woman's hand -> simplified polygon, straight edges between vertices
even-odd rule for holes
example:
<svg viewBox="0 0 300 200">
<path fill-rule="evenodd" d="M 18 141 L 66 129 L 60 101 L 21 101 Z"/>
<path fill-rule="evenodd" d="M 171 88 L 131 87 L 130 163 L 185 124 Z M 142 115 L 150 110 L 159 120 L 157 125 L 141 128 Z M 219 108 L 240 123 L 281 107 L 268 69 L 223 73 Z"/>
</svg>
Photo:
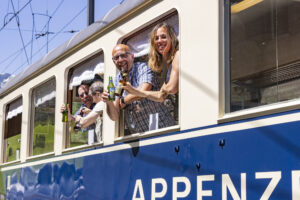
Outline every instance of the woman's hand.
<svg viewBox="0 0 300 200">
<path fill-rule="evenodd" d="M 125 86 L 122 86 L 122 89 L 126 90 L 127 92 L 133 95 L 142 97 L 142 93 L 137 89 L 133 87 L 130 83 L 131 82 L 127 82 Z"/>
</svg>

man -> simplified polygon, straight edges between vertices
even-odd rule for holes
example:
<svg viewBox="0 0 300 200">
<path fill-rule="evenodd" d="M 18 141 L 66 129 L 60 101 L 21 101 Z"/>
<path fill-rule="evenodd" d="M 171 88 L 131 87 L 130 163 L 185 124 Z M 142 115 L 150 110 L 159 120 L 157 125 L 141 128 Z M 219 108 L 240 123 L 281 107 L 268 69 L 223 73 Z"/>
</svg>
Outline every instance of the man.
<svg viewBox="0 0 300 200">
<path fill-rule="evenodd" d="M 161 103 L 151 101 L 147 99 L 142 99 L 139 97 L 129 94 L 125 90 L 123 93 L 123 97 L 117 98 L 114 102 L 108 101 L 108 92 L 109 91 L 105 90 L 102 96 L 103 100 L 107 105 L 107 112 L 110 118 L 115 121 L 119 118 L 120 109 L 124 109 L 125 113 L 125 124 L 129 129 L 131 133 L 140 133 L 159 128 L 175 125 L 175 122 L 169 114 L 167 108 Z M 134 63 L 134 55 L 130 52 L 130 48 L 126 45 L 122 44 L 117 44 L 114 48 L 112 52 L 112 58 L 114 63 L 116 67 L 119 71 L 115 80 L 115 87 L 121 78 L 120 71 L 128 71 L 128 75 L 127 79 L 131 84 L 132 86 L 141 90 L 159 90 L 159 82 L 156 76 L 152 70 L 144 63 Z"/>
<path fill-rule="evenodd" d="M 90 94 L 89 96 L 89 85 L 84 83 L 78 87 L 78 94 L 81 100 L 82 104 L 78 111 L 74 114 L 74 116 L 79 115 L 87 115 L 91 110 L 95 104 L 94 105 L 93 100 L 91 96 Z M 62 112 L 66 109 L 65 105 L 62 105 L 61 108 L 61 112 Z M 69 121 L 73 118 L 69 117 L 68 118 Z M 70 115 L 70 112 L 69 113 Z"/>
<path fill-rule="evenodd" d="M 82 103 L 81 106 L 74 115 L 75 116 L 86 116 L 92 110 L 95 105 L 93 102 L 93 100 L 91 95 L 89 95 L 89 85 L 86 83 L 82 83 L 78 88 L 78 94 Z M 88 131 L 89 135 L 90 134 L 94 133 L 95 124 L 91 124 L 91 125 L 83 129 L 83 131 Z M 66 108 L 68 109 L 68 119 L 69 123 L 72 119 L 74 119 L 72 115 L 71 116 L 70 108 Z M 62 112 L 66 109 L 65 105 L 62 105 L 61 108 L 61 112 Z M 96 138 L 97 136 L 95 135 L 94 137 Z M 75 127 L 74 128 L 75 130 Z"/>
<path fill-rule="evenodd" d="M 103 88 L 103 84 L 101 81 L 97 81 L 92 84 L 90 88 L 89 95 L 91 95 L 93 99 L 93 103 L 95 103 L 95 105 L 91 111 L 84 117 L 83 117 L 79 115 L 74 116 L 75 121 L 80 124 L 82 128 L 85 128 L 95 123 L 95 127 L 96 141 L 98 142 L 102 141 L 102 121 L 101 116 L 102 118 L 103 104 L 102 98 Z"/>
</svg>

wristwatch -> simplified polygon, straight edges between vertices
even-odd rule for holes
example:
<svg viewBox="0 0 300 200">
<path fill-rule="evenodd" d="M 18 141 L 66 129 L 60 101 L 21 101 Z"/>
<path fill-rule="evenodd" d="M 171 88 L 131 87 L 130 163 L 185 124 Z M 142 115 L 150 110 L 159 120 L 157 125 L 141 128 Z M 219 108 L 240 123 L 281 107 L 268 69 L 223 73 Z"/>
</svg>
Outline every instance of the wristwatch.
<svg viewBox="0 0 300 200">
<path fill-rule="evenodd" d="M 126 105 L 123 95 L 121 98 L 121 103 Z"/>
</svg>

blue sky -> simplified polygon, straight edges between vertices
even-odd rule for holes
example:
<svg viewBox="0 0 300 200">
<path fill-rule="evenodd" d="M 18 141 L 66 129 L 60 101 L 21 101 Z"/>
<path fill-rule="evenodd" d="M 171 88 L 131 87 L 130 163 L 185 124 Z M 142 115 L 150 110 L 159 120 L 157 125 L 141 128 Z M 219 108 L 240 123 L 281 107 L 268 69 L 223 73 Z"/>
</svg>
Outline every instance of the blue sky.
<svg viewBox="0 0 300 200">
<path fill-rule="evenodd" d="M 87 0 L 1 0 L 0 13 L 0 74 L 3 73 L 17 74 L 21 72 L 29 65 L 35 62 L 44 56 L 45 54 L 53 49 L 69 39 L 75 34 L 71 31 L 79 31 L 83 29 L 87 26 Z M 121 0 L 95 0 L 95 20 L 99 19 L 109 11 L 113 7 L 123 1 Z M 17 17 L 13 17 L 14 13 L 20 11 Z M 49 30 L 47 34 L 48 20 L 49 22 Z"/>
</svg>

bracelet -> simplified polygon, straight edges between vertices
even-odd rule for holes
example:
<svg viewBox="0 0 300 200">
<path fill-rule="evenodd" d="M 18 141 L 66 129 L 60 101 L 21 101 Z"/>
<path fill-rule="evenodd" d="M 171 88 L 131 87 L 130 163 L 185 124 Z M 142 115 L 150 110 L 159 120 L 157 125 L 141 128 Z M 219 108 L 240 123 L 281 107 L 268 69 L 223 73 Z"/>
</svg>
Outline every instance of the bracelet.
<svg viewBox="0 0 300 200">
<path fill-rule="evenodd" d="M 121 103 L 126 105 L 123 95 L 121 98 Z"/>
</svg>

